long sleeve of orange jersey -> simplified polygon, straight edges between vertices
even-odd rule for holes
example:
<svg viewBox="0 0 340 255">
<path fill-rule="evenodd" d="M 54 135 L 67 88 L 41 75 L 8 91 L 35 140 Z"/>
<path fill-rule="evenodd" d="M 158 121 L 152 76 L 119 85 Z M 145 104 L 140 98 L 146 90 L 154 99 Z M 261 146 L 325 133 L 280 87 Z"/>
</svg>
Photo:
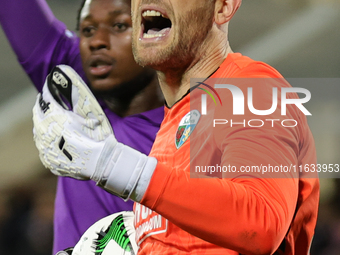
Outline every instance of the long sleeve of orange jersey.
<svg viewBox="0 0 340 255">
<path fill-rule="evenodd" d="M 190 173 L 180 170 L 173 170 L 163 164 L 159 164 L 153 177 L 151 183 L 142 203 L 163 216 L 184 230 L 211 243 L 246 254 L 269 254 L 276 250 L 288 230 L 289 225 L 294 213 L 297 198 L 298 186 L 298 180 L 293 178 L 289 179 L 250 178 L 246 179 L 241 178 L 229 179 L 205 178 L 190 178 Z M 237 161 L 242 157 L 230 159 L 227 155 L 224 159 L 235 165 Z M 252 144 L 255 155 L 257 149 L 261 149 L 261 144 Z M 271 158 L 261 162 L 273 162 Z M 244 147 L 248 142 L 244 141 Z M 251 163 L 255 165 L 256 161 Z"/>
<path fill-rule="evenodd" d="M 224 174 L 223 178 L 193 178 L 188 169 L 175 168 L 169 164 L 159 162 L 141 203 L 164 217 L 182 229 L 208 242 L 245 254 L 272 254 L 279 246 L 287 232 L 294 216 L 298 200 L 299 184 L 298 174 L 292 170 L 300 164 L 300 148 L 310 141 L 304 141 L 299 131 L 305 130 L 306 122 L 301 122 L 299 128 L 287 128 L 281 125 L 268 125 L 261 128 L 244 128 L 239 125 L 233 128 L 226 128 L 221 125 L 220 129 L 214 136 L 214 142 L 221 156 L 221 166 L 234 166 L 238 172 L 230 174 Z M 240 172 L 241 168 L 246 166 L 275 166 L 290 167 L 290 172 L 281 171 L 270 174 Z M 315 163 L 315 154 L 313 150 L 309 155 L 301 156 L 304 162 Z M 288 113 L 288 118 L 297 119 L 302 119 L 295 109 Z M 243 120 L 237 118 L 235 120 L 240 122 Z"/>
</svg>

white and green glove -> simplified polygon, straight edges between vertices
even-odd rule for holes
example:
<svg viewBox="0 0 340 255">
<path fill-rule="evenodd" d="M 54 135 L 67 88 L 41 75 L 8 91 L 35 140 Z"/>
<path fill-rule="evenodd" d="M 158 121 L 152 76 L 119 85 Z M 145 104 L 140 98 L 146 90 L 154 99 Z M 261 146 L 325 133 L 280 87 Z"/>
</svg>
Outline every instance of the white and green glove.
<svg viewBox="0 0 340 255">
<path fill-rule="evenodd" d="M 121 197 L 127 201 L 130 197 L 137 202 L 142 199 L 158 161 L 118 142 L 113 133 L 111 126 L 102 109 L 94 96 L 82 79 L 70 66 L 60 65 L 55 67 L 46 79 L 42 93 L 38 94 L 36 102 L 33 108 L 34 140 L 39 152 L 39 156 L 44 166 L 50 169 L 55 175 L 72 177 L 77 179 L 86 180 L 91 179 L 106 190 Z"/>
</svg>

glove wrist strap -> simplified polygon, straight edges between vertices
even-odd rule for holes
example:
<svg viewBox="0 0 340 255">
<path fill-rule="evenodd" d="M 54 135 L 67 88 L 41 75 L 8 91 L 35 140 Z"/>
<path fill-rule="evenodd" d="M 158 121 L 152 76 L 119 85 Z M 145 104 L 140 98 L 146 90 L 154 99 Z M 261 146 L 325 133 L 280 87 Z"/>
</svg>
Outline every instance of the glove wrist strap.
<svg viewBox="0 0 340 255">
<path fill-rule="evenodd" d="M 103 188 L 109 192 L 119 196 L 127 201 L 130 197 L 135 200 L 141 200 L 148 186 L 150 179 L 157 164 L 157 159 L 149 157 L 125 145 L 118 143 L 114 145 L 108 140 L 103 149 L 101 154 L 101 158 L 98 163 L 94 175 L 90 178 L 95 181 L 96 181 L 97 185 Z"/>
</svg>

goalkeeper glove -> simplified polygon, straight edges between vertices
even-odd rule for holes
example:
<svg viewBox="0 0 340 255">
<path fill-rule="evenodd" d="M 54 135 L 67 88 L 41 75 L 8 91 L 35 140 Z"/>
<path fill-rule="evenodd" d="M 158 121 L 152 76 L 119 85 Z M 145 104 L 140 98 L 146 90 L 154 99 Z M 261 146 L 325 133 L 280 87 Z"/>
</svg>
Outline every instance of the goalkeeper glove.
<svg viewBox="0 0 340 255">
<path fill-rule="evenodd" d="M 38 94 L 36 102 L 33 108 L 34 140 L 42 163 L 56 175 L 71 177 L 82 180 L 93 180 L 106 190 L 127 200 L 131 198 L 137 202 L 141 200 L 146 190 L 157 163 L 156 159 L 145 155 L 121 143 L 117 142 L 108 119 L 94 96 L 81 78 L 70 66 L 60 65 L 53 69 L 46 80 L 41 94 Z"/>
</svg>

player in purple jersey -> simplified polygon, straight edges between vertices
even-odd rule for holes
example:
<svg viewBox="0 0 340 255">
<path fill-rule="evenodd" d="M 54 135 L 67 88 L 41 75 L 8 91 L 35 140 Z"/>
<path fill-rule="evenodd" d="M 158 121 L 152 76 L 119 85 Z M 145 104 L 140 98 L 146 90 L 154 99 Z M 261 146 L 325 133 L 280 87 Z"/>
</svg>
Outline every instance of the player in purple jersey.
<svg viewBox="0 0 340 255">
<path fill-rule="evenodd" d="M 154 71 L 138 66 L 134 61 L 131 48 L 131 31 L 130 0 L 89 0 L 83 1 L 78 17 L 79 31 L 79 39 L 75 33 L 69 31 L 63 23 L 56 18 L 44 0 L 0 0 L 0 21 L 4 31 L 22 66 L 40 92 L 46 77 L 53 67 L 59 64 L 66 64 L 72 67 L 86 80 L 97 97 L 112 126 L 118 141 L 136 149 L 148 155 L 163 117 L 163 101 Z M 126 202 L 96 187 L 93 182 L 60 177 L 58 181 L 57 193 L 55 202 L 54 235 L 54 254 L 58 251 L 75 245 L 85 230 L 98 220 L 110 214 L 120 211 L 132 209 L 132 202 Z"/>
</svg>

